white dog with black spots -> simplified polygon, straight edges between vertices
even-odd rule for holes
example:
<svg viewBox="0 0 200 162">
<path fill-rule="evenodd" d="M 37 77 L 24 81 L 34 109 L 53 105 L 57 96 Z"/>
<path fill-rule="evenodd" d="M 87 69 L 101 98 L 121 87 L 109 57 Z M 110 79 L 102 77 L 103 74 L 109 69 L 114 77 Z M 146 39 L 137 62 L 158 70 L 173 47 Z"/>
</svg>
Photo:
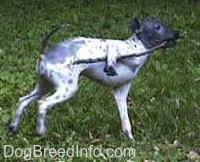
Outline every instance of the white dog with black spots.
<svg viewBox="0 0 200 162">
<path fill-rule="evenodd" d="M 20 120 L 22 114 L 27 105 L 33 101 L 38 100 L 39 104 L 39 111 L 37 127 L 37 132 L 43 135 L 46 131 L 46 127 L 45 123 L 47 111 L 57 104 L 67 100 L 73 96 L 78 89 L 78 80 L 80 75 L 84 75 L 91 79 L 99 82 L 112 88 L 114 97 L 116 101 L 120 115 L 123 132 L 130 138 L 133 138 L 131 123 L 128 115 L 127 104 L 127 97 L 132 83 L 138 72 L 145 62 L 152 51 L 157 48 L 166 47 L 170 42 L 174 42 L 178 37 L 178 32 L 169 28 L 166 24 L 155 18 L 146 18 L 140 23 L 135 17 L 130 26 L 133 33 L 131 37 L 125 40 L 100 39 L 80 37 L 69 39 L 56 45 L 45 52 L 41 57 L 37 66 L 37 72 L 39 76 L 38 82 L 34 90 L 29 94 L 19 99 L 19 105 L 16 111 L 16 114 L 10 125 L 10 129 L 13 133 L 17 130 Z M 41 97 L 47 94 L 52 86 L 55 88 L 55 92 L 50 96 L 43 99 Z"/>
</svg>

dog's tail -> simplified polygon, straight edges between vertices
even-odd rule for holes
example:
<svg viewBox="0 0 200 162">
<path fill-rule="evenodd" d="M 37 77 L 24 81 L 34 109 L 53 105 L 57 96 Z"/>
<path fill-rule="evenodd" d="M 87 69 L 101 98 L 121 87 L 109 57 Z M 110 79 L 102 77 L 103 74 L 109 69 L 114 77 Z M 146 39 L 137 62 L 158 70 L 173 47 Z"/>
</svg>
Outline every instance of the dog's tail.
<svg viewBox="0 0 200 162">
<path fill-rule="evenodd" d="M 68 24 L 61 24 L 59 25 L 53 26 L 51 31 L 47 34 L 46 34 L 42 40 L 41 44 L 40 53 L 43 53 L 45 49 L 45 48 L 47 45 L 48 41 L 52 35 L 60 29 L 62 28 L 66 28 L 70 25 Z"/>
</svg>

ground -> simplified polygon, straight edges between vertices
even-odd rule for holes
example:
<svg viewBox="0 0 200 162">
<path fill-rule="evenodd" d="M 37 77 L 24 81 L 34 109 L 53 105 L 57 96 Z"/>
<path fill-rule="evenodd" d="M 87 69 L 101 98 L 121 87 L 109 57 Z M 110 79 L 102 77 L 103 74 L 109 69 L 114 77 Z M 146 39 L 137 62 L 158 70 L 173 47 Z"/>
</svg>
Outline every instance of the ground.
<svg viewBox="0 0 200 162">
<path fill-rule="evenodd" d="M 74 0 L 28 0 L 8 0 L 1 0 L 0 11 L 0 92 L 0 140 L 1 146 L 0 161 L 24 161 L 25 156 L 19 157 L 14 156 L 9 158 L 3 158 L 4 149 L 4 145 L 11 145 L 16 148 L 32 148 L 36 145 L 40 145 L 43 148 L 67 148 L 75 145 L 81 148 L 88 148 L 92 146 L 104 150 L 111 148 L 136 148 L 136 153 L 130 157 L 110 157 L 102 156 L 98 158 L 85 156 L 81 158 L 65 157 L 49 157 L 33 158 L 29 161 L 121 161 L 151 162 L 149 161 L 162 162 L 175 162 L 180 161 L 184 162 L 199 161 L 200 143 L 200 102 L 199 98 L 200 94 L 200 54 L 199 50 L 200 46 L 200 2 L 196 0 L 176 0 L 170 1 L 154 0 L 150 1 L 146 0 L 128 0 L 124 1 L 116 0 Z M 40 42 L 43 35 L 50 30 L 52 25 L 62 23 L 68 23 L 72 25 L 69 29 L 58 32 L 51 40 L 51 45 L 64 39 L 76 36 L 85 36 L 105 38 L 122 39 L 127 38 L 130 34 L 128 27 L 131 18 L 136 16 L 141 19 L 147 16 L 151 16 L 158 17 L 170 25 L 184 33 L 185 37 L 177 43 L 177 45 L 170 49 L 165 51 L 161 50 L 154 53 L 141 71 L 136 79 L 130 94 L 130 104 L 129 115 L 132 121 L 135 134 L 135 140 L 131 141 L 124 136 L 121 131 L 119 116 L 118 112 L 109 88 L 104 87 L 85 78 L 81 78 L 79 91 L 75 97 L 67 102 L 56 106 L 57 107 L 48 113 L 48 132 L 46 136 L 42 137 L 36 134 L 37 103 L 32 104 L 26 113 L 21 124 L 20 129 L 16 135 L 8 134 L 8 124 L 15 112 L 18 98 L 26 94 L 34 87 L 37 76 L 35 72 L 35 66 L 40 54 L 39 52 Z"/>
</svg>

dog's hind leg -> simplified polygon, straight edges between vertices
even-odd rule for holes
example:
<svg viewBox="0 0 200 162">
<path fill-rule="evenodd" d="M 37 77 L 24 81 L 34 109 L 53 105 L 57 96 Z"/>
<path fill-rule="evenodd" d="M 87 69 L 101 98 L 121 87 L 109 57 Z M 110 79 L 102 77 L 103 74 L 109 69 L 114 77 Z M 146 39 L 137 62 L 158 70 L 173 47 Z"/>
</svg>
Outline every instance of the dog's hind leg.
<svg viewBox="0 0 200 162">
<path fill-rule="evenodd" d="M 25 96 L 20 98 L 19 101 L 15 116 L 11 123 L 10 122 L 9 128 L 11 132 L 16 132 L 22 115 L 25 110 L 30 103 L 38 99 L 47 92 L 49 84 L 48 83 L 42 76 L 41 78 L 40 76 L 39 81 L 34 90 L 29 93 L 29 94 Z"/>
<path fill-rule="evenodd" d="M 69 76 L 65 74 L 69 73 L 67 72 L 62 71 L 61 73 L 57 74 L 52 72 L 52 78 L 54 78 L 54 80 L 53 81 L 56 87 L 56 90 L 54 94 L 46 98 L 39 101 L 39 108 L 37 124 L 37 132 L 42 135 L 45 134 L 46 130 L 46 123 L 45 125 L 47 111 L 51 109 L 54 105 L 62 102 L 70 98 L 75 94 L 78 89 L 78 81 L 79 73 L 73 73 L 73 76 Z"/>
<path fill-rule="evenodd" d="M 127 104 L 127 99 L 128 93 L 130 89 L 131 85 L 131 83 L 128 83 L 118 88 L 114 89 L 113 94 L 117 104 L 119 110 L 119 114 L 121 119 L 122 129 L 125 134 L 131 139 L 133 139 L 133 137 L 131 125 L 128 115 Z"/>
</svg>

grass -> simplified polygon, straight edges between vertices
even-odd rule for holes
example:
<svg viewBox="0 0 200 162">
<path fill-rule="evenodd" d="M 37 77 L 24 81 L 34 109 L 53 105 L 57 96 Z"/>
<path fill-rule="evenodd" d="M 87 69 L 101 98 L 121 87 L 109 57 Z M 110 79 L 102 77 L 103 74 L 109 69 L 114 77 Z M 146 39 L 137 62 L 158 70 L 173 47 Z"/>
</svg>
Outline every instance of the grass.
<svg viewBox="0 0 200 162">
<path fill-rule="evenodd" d="M 200 102 L 199 98 L 200 94 L 200 56 L 199 52 L 200 44 L 200 19 L 200 2 L 193 0 L 177 0 L 172 1 L 152 0 L 134 1 L 128 0 L 124 1 L 116 0 L 84 0 L 75 1 L 65 0 L 32 0 L 28 1 L 22 0 L 2 0 L 0 7 L 0 67 L 1 71 L 0 76 L 0 140 L 1 146 L 0 161 L 24 161 L 24 159 L 15 157 L 9 158 L 3 158 L 3 146 L 7 144 L 12 145 L 16 148 L 28 148 L 38 144 L 43 147 L 66 148 L 76 145 L 88 148 L 91 144 L 96 148 L 105 148 L 132 147 L 136 148 L 136 157 L 131 157 L 134 161 L 141 162 L 146 160 L 160 162 L 183 162 L 198 161 L 198 155 L 193 158 L 187 154 L 193 149 L 198 154 L 200 147 Z M 51 44 L 53 44 L 69 37 L 78 36 L 103 37 L 117 39 L 125 38 L 130 35 L 127 25 L 131 17 L 136 16 L 140 18 L 144 18 L 148 15 L 158 17 L 174 27 L 185 33 L 185 38 L 178 43 L 175 47 L 166 51 L 158 51 L 153 55 L 141 71 L 135 81 L 133 89 L 130 95 L 132 102 L 129 111 L 130 116 L 134 125 L 135 135 L 135 141 L 128 140 L 121 132 L 119 117 L 115 103 L 108 89 L 84 78 L 80 80 L 80 89 L 76 97 L 58 106 L 48 113 L 48 134 L 43 137 L 38 136 L 35 131 L 37 112 L 37 104 L 32 104 L 23 118 L 18 134 L 14 135 L 9 135 L 7 127 L 9 122 L 13 116 L 16 109 L 16 104 L 19 97 L 24 95 L 33 88 L 36 81 L 35 66 L 40 54 L 38 50 L 41 38 L 45 32 L 49 31 L 52 25 L 64 22 L 71 24 L 70 29 L 58 32 L 52 39 Z M 127 161 L 128 158 L 99 158 L 89 157 L 60 159 L 58 158 L 43 157 L 41 158 L 33 158 L 29 161 Z"/>
</svg>

